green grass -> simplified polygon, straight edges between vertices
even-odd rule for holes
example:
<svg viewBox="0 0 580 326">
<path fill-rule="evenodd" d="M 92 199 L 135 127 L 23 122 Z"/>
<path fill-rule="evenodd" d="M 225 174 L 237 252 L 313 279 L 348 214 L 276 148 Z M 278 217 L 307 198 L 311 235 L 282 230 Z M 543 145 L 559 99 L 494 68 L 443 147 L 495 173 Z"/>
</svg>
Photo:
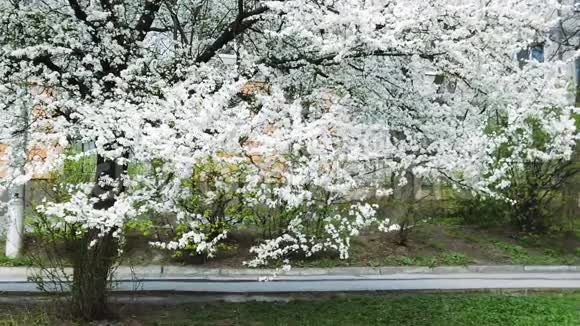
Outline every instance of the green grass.
<svg viewBox="0 0 580 326">
<path fill-rule="evenodd" d="M 170 313 L 167 320 L 155 320 L 151 325 L 308 325 L 316 326 L 333 325 L 462 325 L 542 325 L 580 325 L 580 295 L 575 294 L 564 296 L 512 296 L 490 295 L 424 295 L 380 297 L 360 297 L 313 301 L 298 301 L 282 304 L 276 303 L 216 304 L 189 306 L 182 310 L 181 319 L 174 319 Z"/>
<path fill-rule="evenodd" d="M 24 257 L 15 258 L 11 258 L 1 255 L 0 256 L 0 267 L 13 267 L 26 266 L 30 266 L 32 265 L 32 261 L 30 258 Z"/>
<path fill-rule="evenodd" d="M 420 256 L 415 257 L 403 256 L 389 256 L 384 259 L 384 264 L 382 265 L 389 266 L 423 266 L 434 267 L 438 265 L 436 257 Z"/>
<path fill-rule="evenodd" d="M 464 266 L 469 264 L 472 261 L 468 257 L 463 254 L 455 252 L 446 252 L 440 256 L 441 265 L 445 265 L 456 266 L 460 265 Z"/>
<path fill-rule="evenodd" d="M 411 294 L 380 296 L 351 296 L 329 299 L 298 300 L 287 303 L 225 303 L 193 304 L 169 306 L 128 306 L 121 309 L 121 322 L 110 325 L 151 325 L 160 326 L 199 325 L 282 326 L 303 325 L 322 326 L 339 325 L 343 326 L 354 325 L 407 325 L 420 326 L 424 325 L 459 326 L 513 325 L 518 326 L 580 325 L 580 293 L 565 293 L 561 294 L 526 295 L 474 294 L 422 294 Z M 62 320 L 38 307 L 21 308 L 0 307 L 0 325 L 83 325 L 76 322 Z"/>
<path fill-rule="evenodd" d="M 514 245 L 499 241 L 493 242 L 493 246 L 502 250 L 505 254 L 512 264 L 535 265 L 574 265 L 578 263 L 578 260 L 573 257 L 569 257 L 553 249 L 544 249 L 543 254 L 541 255 L 530 255 L 527 249 L 519 245 Z"/>
<path fill-rule="evenodd" d="M 473 261 L 464 254 L 455 252 L 445 252 L 434 256 L 419 256 L 415 257 L 403 256 L 390 256 L 385 258 L 383 265 L 390 266 L 426 266 L 430 267 L 443 266 L 463 266 L 467 265 Z"/>
<path fill-rule="evenodd" d="M 429 223 L 436 225 L 451 226 L 459 226 L 462 224 L 462 220 L 460 218 L 448 217 L 439 217 L 429 220 Z"/>
<path fill-rule="evenodd" d="M 81 325 L 75 322 L 71 323 L 63 323 L 63 321 L 56 317 L 51 315 L 44 311 L 33 310 L 31 309 L 26 311 L 19 311 L 18 313 L 14 313 L 4 312 L 0 313 L 0 326 L 46 326 L 59 325 L 63 324 L 68 326 L 69 325 Z"/>
</svg>

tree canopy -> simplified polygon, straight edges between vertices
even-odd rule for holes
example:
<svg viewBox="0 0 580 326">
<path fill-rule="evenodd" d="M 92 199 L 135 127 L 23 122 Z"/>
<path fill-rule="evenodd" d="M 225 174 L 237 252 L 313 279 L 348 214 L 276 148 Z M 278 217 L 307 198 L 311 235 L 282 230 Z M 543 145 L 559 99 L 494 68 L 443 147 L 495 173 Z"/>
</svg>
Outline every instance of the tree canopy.
<svg viewBox="0 0 580 326">
<path fill-rule="evenodd" d="M 254 248 L 256 259 L 248 264 L 256 266 L 300 252 L 308 255 L 331 248 L 347 258 L 350 238 L 373 222 L 384 228 L 389 219 L 375 217 L 372 206 L 345 200 L 353 189 L 372 183 L 381 188 L 380 171 L 401 175 L 399 184 L 405 184 L 405 172 L 429 176 L 442 175 L 478 191 L 494 194 L 509 185 L 505 170 L 529 157 L 545 160 L 570 158 L 577 136 L 570 98 L 572 82 L 564 69 L 571 59 L 552 57 L 541 63 L 532 57 L 516 59 L 519 52 L 551 44 L 547 37 L 562 18 L 556 14 L 572 10 L 554 0 L 423 1 L 413 0 L 299 0 L 277 1 L 226 0 L 40 0 L 36 1 L 0 0 L 0 139 L 5 143 L 26 133 L 26 147 L 47 149 L 47 159 L 28 161 L 23 172 L 2 182 L 3 186 L 26 181 L 35 173 L 60 170 L 65 162 L 94 155 L 96 161 L 95 176 L 91 181 L 69 185 L 67 200 L 46 203 L 37 209 L 59 225 L 72 224 L 85 231 L 98 230 L 98 235 L 120 237 L 127 221 L 170 214 L 189 226 L 178 240 L 154 244 L 172 250 L 195 244 L 195 251 L 211 253 L 228 231 L 210 232 L 204 227 L 212 217 L 269 216 L 272 209 L 286 212 L 289 216 L 286 230 Z M 91 144 L 91 150 L 82 152 L 66 150 L 77 144 Z M 30 119 L 15 119 L 25 107 L 33 108 Z M 225 202 L 221 210 L 208 212 L 204 205 Z M 142 166 L 140 172 L 131 172 L 131 167 Z"/>
</svg>

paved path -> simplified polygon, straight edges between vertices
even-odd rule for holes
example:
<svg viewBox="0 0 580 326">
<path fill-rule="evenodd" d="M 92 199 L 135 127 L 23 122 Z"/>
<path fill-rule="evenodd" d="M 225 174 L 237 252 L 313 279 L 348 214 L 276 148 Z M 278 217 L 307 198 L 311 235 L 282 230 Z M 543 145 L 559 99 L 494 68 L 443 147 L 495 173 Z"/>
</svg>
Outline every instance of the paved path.
<svg viewBox="0 0 580 326">
<path fill-rule="evenodd" d="M 477 267 L 428 269 L 424 268 L 382 269 L 361 268 L 313 269 L 299 269 L 284 273 L 267 282 L 257 280 L 265 275 L 271 275 L 271 271 L 239 270 L 214 270 L 184 267 L 169 269 L 156 266 L 130 270 L 123 267 L 117 272 L 115 290 L 120 292 L 149 291 L 215 294 L 258 294 L 356 292 L 436 290 L 529 289 L 580 289 L 580 271 L 577 267 L 555 266 L 529 268 L 510 266 L 495 266 L 487 268 Z M 0 292 L 28 292 L 32 293 L 39 292 L 34 283 L 26 280 L 31 271 L 24 268 L 0 268 Z"/>
</svg>

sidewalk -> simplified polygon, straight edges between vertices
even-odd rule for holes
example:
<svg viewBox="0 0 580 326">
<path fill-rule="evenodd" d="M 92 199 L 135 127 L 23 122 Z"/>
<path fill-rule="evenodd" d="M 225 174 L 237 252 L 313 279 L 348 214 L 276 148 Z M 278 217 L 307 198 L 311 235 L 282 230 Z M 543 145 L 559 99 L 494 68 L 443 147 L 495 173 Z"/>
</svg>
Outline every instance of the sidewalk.
<svg viewBox="0 0 580 326">
<path fill-rule="evenodd" d="M 132 268 L 121 266 L 115 274 L 115 291 L 124 292 L 150 292 L 215 293 L 253 294 L 270 293 L 370 292 L 381 291 L 449 290 L 522 289 L 580 289 L 580 266 L 520 266 L 508 265 L 502 266 L 437 267 L 432 269 L 427 267 L 355 267 L 322 269 L 318 268 L 298 268 L 285 272 L 280 271 L 278 275 L 269 282 L 260 282 L 259 279 L 273 276 L 274 270 L 242 269 L 211 269 L 195 267 L 169 266 L 143 266 Z M 39 293 L 34 282 L 28 281 L 28 277 L 34 273 L 33 269 L 22 267 L 0 267 L 0 292 Z"/>
<path fill-rule="evenodd" d="M 148 265 L 146 266 L 120 266 L 115 273 L 117 279 L 148 279 L 177 278 L 210 280 L 211 279 L 254 279 L 276 275 L 276 279 L 284 279 L 300 277 L 314 277 L 318 279 L 333 278 L 349 278 L 389 276 L 398 276 L 424 274 L 430 275 L 475 273 L 480 274 L 538 273 L 580 273 L 580 266 L 530 265 L 479 265 L 457 266 L 441 266 L 432 268 L 420 266 L 394 266 L 372 267 L 345 267 L 323 268 L 296 268 L 286 271 L 272 269 L 224 268 L 217 269 L 192 266 L 158 265 Z M 33 275 L 37 269 L 29 267 L 0 267 L 0 282 L 11 281 L 27 281 L 29 276 Z M 65 268 L 66 273 L 72 273 L 72 268 Z"/>
</svg>

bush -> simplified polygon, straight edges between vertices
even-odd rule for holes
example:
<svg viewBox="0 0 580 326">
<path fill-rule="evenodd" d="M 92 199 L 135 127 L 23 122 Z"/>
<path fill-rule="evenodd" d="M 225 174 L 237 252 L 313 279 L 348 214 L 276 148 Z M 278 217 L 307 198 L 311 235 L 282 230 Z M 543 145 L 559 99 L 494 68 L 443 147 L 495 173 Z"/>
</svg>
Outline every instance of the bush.
<svg viewBox="0 0 580 326">
<path fill-rule="evenodd" d="M 497 144 L 493 149 L 493 160 L 485 165 L 489 172 L 483 178 L 490 183 L 484 183 L 485 191 L 474 197 L 459 198 L 459 208 L 457 213 L 467 221 L 485 225 L 504 225 L 509 222 L 524 232 L 543 233 L 549 231 L 554 225 L 563 224 L 562 218 L 553 207 L 554 199 L 562 196 L 563 186 L 580 171 L 580 165 L 569 157 L 569 147 L 562 148 L 554 137 L 553 127 L 544 122 L 548 121 L 538 117 L 529 117 L 522 118 L 523 125 L 516 128 L 511 125 L 509 116 L 503 112 L 497 111 L 495 117 L 490 117 L 485 129 L 487 135 L 498 140 Z M 545 107 L 542 112 L 546 117 L 561 115 L 564 110 L 556 107 Z M 494 198 L 484 198 L 491 193 Z M 477 191 L 482 189 L 472 189 Z"/>
<path fill-rule="evenodd" d="M 562 200 L 555 200 L 563 197 L 563 186 L 577 174 L 580 169 L 577 163 L 573 161 L 559 160 L 545 161 L 533 160 L 525 163 L 520 166 L 514 166 L 507 171 L 509 185 L 500 191 L 501 198 L 494 198 L 481 195 L 472 196 L 461 193 L 455 195 L 456 207 L 455 215 L 461 218 L 467 223 L 485 226 L 501 226 L 511 224 L 523 232 L 544 233 L 554 229 L 562 230 L 570 221 L 568 216 L 564 213 L 566 202 Z"/>
<path fill-rule="evenodd" d="M 488 197 L 474 196 L 463 193 L 455 193 L 453 199 L 455 202 L 455 210 L 452 214 L 454 217 L 459 218 L 468 224 L 477 225 L 485 227 L 493 227 L 505 225 L 511 222 L 511 217 L 510 213 L 512 209 L 508 203 L 502 200 L 499 200 Z"/>
<path fill-rule="evenodd" d="M 177 242 L 181 240 L 187 242 L 179 246 L 173 258 L 183 261 L 189 261 L 192 257 L 203 262 L 213 253 L 201 243 L 216 243 L 211 249 L 228 250 L 232 248 L 222 241 L 228 232 L 250 222 L 253 213 L 248 202 L 248 194 L 237 191 L 239 188 L 243 187 L 246 175 L 246 166 L 242 164 L 235 165 L 208 160 L 195 166 L 191 177 L 180 183 L 185 195 L 178 199 L 177 206 L 182 212 L 172 224 L 168 237 Z M 153 174 L 162 166 L 163 162 L 154 162 L 153 169 Z M 189 236 L 195 234 L 199 236 Z"/>
</svg>

